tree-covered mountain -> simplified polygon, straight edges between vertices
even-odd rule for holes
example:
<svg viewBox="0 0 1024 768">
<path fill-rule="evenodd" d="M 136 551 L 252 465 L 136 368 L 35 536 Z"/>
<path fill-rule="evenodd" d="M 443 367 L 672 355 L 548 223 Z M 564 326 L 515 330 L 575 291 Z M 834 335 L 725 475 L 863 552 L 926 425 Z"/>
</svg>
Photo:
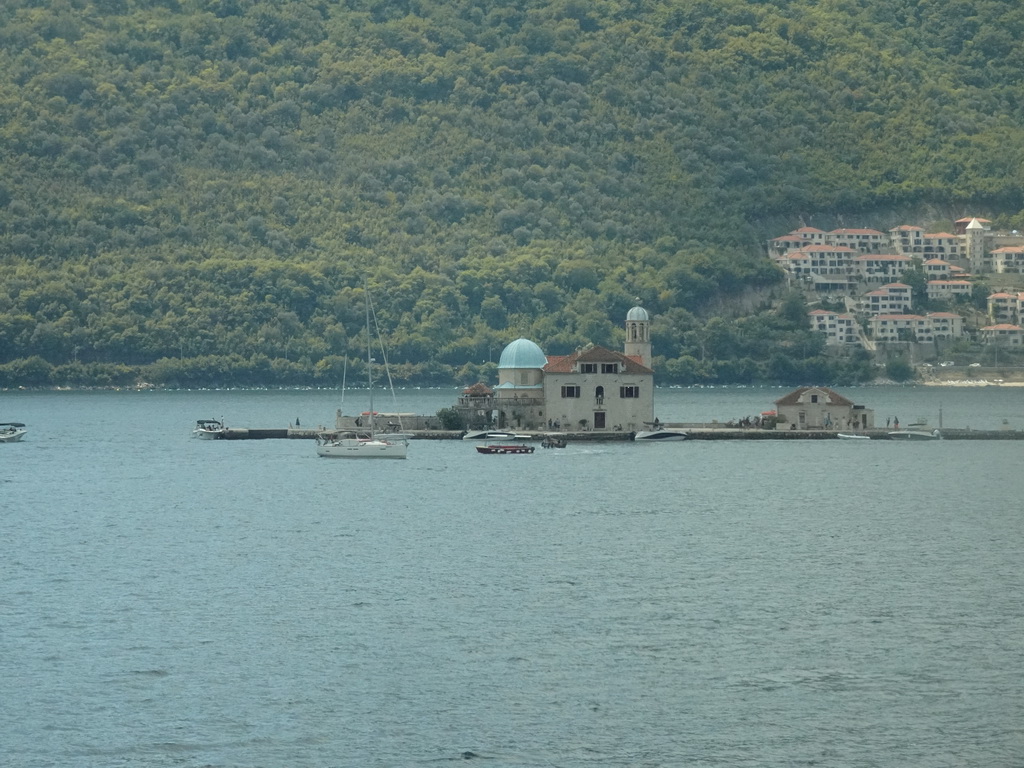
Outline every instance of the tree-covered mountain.
<svg viewBox="0 0 1024 768">
<path fill-rule="evenodd" d="M 871 375 L 864 359 L 828 360 L 792 302 L 782 302 L 778 273 L 763 255 L 763 240 L 802 223 L 879 226 L 922 214 L 947 219 L 966 211 L 1024 228 L 1021 154 L 1024 149 L 1024 6 L 993 0 L 502 0 L 282 0 L 5 0 L 0 15 L 0 384 L 119 382 L 141 376 L 164 384 L 337 383 L 342 360 L 362 348 L 361 282 L 368 281 L 393 368 L 406 381 L 472 380 L 490 370 L 503 343 L 524 334 L 555 355 L 589 342 L 619 347 L 624 314 L 638 299 L 652 314 L 659 381 L 850 380 Z"/>
</svg>

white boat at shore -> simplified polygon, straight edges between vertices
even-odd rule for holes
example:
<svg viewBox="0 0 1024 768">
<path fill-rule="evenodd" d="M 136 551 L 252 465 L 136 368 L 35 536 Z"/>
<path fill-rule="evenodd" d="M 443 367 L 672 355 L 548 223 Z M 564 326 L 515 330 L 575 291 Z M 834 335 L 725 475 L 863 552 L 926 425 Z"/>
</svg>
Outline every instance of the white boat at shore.
<svg viewBox="0 0 1024 768">
<path fill-rule="evenodd" d="M 515 433 L 501 430 L 476 430 L 467 432 L 462 437 L 463 440 L 500 440 L 504 441 L 513 440 L 527 440 L 532 439 L 531 435 Z"/>
<path fill-rule="evenodd" d="M 192 436 L 199 439 L 221 439 L 225 437 L 226 429 L 222 421 L 211 419 L 201 419 L 196 421 L 196 426 L 192 432 Z"/>
<path fill-rule="evenodd" d="M 318 437 L 317 455 L 321 457 L 332 458 L 377 458 L 406 459 L 408 446 L 406 440 L 394 440 L 382 435 L 378 436 L 370 434 L 361 435 L 354 433 L 345 433 L 327 438 L 321 443 Z"/>
<path fill-rule="evenodd" d="M 902 430 L 892 431 L 887 434 L 890 439 L 901 441 L 912 441 L 935 440 L 942 439 L 941 432 L 937 429 L 931 431 L 913 430 Z"/>
<path fill-rule="evenodd" d="M 670 428 L 660 427 L 649 430 L 643 430 L 636 432 L 633 439 L 638 442 L 661 442 L 680 441 L 688 439 L 688 434 L 684 431 Z"/>
<path fill-rule="evenodd" d="M 369 293 L 364 284 L 367 344 L 366 349 L 367 374 L 369 394 L 369 408 L 366 413 L 368 418 L 366 433 L 356 433 L 352 432 L 317 437 L 317 455 L 326 458 L 368 458 L 407 459 L 409 436 L 396 430 L 395 434 L 380 433 L 376 432 L 375 419 L 376 413 L 373 406 L 373 361 L 372 352 Z"/>
<path fill-rule="evenodd" d="M 838 439 L 851 440 L 869 440 L 871 436 L 867 435 L 848 433 L 838 433 L 837 436 Z"/>
</svg>

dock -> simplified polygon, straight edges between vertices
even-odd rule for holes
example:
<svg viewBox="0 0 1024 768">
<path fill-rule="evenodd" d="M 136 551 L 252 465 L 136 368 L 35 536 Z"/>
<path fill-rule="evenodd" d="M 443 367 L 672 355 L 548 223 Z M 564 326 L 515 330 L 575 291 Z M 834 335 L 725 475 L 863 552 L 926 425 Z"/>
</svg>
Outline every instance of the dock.
<svg viewBox="0 0 1024 768">
<path fill-rule="evenodd" d="M 818 429 L 778 430 L 727 427 L 716 423 L 708 424 L 665 424 L 686 431 L 689 440 L 829 440 L 838 438 L 839 431 Z M 222 439 L 233 440 L 289 439 L 314 439 L 327 429 L 289 428 L 227 428 Z M 943 440 L 1024 440 L 1024 431 L 1007 429 L 987 430 L 945 428 L 940 431 Z M 558 436 L 568 442 L 619 442 L 632 440 L 632 432 L 604 432 L 584 431 L 580 432 L 558 432 Z M 449 430 L 405 430 L 416 440 L 460 440 L 465 432 Z M 875 428 L 855 432 L 877 440 L 891 440 L 889 433 L 896 430 Z M 554 433 L 548 431 L 535 431 L 524 430 L 519 433 L 526 434 L 537 442 Z"/>
</svg>

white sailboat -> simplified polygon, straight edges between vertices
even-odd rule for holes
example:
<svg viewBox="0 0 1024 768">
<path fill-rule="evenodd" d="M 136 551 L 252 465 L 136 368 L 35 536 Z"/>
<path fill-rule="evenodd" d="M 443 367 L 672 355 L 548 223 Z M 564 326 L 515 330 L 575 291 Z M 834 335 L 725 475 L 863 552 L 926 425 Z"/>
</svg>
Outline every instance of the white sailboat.
<svg viewBox="0 0 1024 768">
<path fill-rule="evenodd" d="M 403 459 L 407 458 L 408 439 L 406 435 L 377 434 L 373 401 L 373 384 L 369 293 L 364 286 L 366 306 L 367 368 L 369 395 L 369 408 L 367 412 L 367 430 L 360 432 L 347 432 L 322 439 L 318 438 L 317 454 L 321 457 L 332 458 L 376 458 Z"/>
</svg>

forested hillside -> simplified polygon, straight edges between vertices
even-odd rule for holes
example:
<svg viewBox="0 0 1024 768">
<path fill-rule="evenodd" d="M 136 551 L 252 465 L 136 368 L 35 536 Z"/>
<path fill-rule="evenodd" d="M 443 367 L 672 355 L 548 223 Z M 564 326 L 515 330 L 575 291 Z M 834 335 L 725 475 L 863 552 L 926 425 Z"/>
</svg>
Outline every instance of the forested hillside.
<svg viewBox="0 0 1024 768">
<path fill-rule="evenodd" d="M 91 0 L 5 0 L 0 13 L 0 385 L 120 383 L 143 379 L 165 384 L 337 384 L 345 357 L 362 349 L 362 280 L 369 282 L 392 365 L 401 380 L 426 383 L 486 376 L 504 343 L 525 334 L 556 355 L 588 342 L 619 348 L 624 312 L 638 300 L 652 313 L 658 381 L 842 381 L 872 375 L 864 359 L 826 360 L 795 296 L 784 301 L 778 273 L 763 255 L 763 240 L 803 224 L 877 227 L 929 212 L 941 220 L 969 212 L 1024 229 L 1021 194 L 1024 142 L 1024 5 L 996 0 L 387 0 Z M 760 296 L 741 310 L 730 296 Z"/>
</svg>

